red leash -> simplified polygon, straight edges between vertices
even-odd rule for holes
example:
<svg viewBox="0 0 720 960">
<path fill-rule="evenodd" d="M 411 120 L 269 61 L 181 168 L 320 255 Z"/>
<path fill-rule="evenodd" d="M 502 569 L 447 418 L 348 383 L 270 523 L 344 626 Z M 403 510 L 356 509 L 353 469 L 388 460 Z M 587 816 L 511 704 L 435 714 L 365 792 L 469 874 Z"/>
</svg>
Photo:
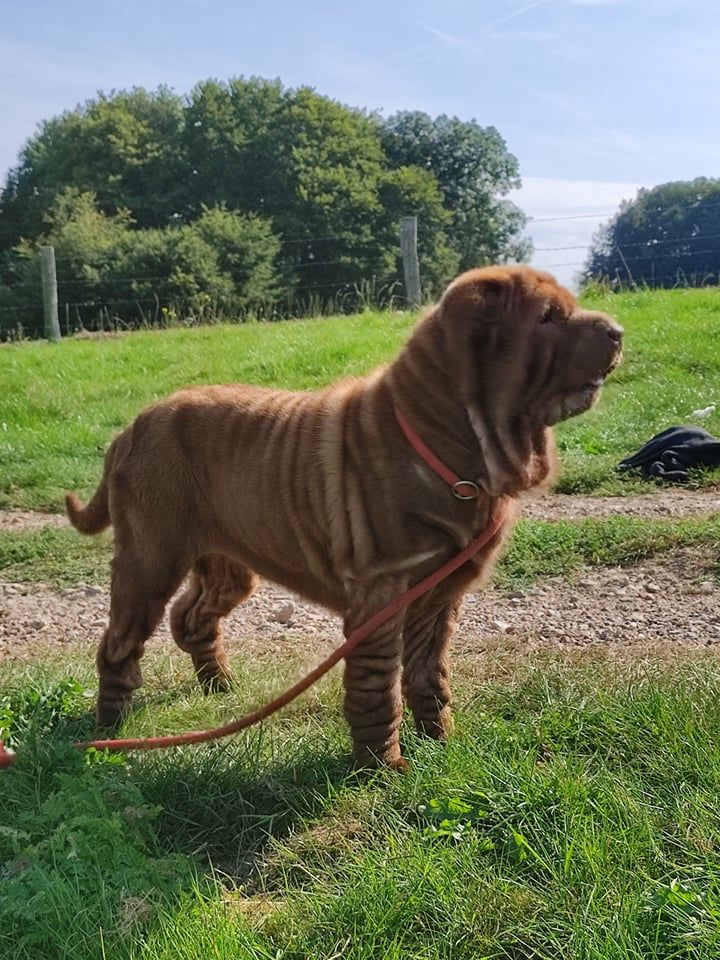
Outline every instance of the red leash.
<svg viewBox="0 0 720 960">
<path fill-rule="evenodd" d="M 213 741 L 246 729 L 263 720 L 290 703 L 311 686 L 379 627 L 458 569 L 480 550 L 500 531 L 507 517 L 509 504 L 505 502 L 487 527 L 462 550 L 437 570 L 397 597 L 375 614 L 365 623 L 350 633 L 345 642 L 302 679 L 270 702 L 232 722 L 206 731 L 189 731 L 181 734 L 152 737 L 113 739 L 102 739 L 74 742 L 73 746 L 81 750 L 92 748 L 111 751 L 148 750 Z M 461 499 L 473 499 L 477 494 L 470 496 L 455 492 L 458 484 L 467 484 L 478 489 L 472 481 L 461 481 L 433 455 L 414 432 L 400 412 L 395 410 L 406 436 L 414 448 L 452 487 L 454 495 Z M 15 753 L 0 742 L 0 767 L 8 767 L 15 761 Z M 425 452 L 432 454 L 432 461 L 425 456 Z M 440 465 L 444 472 L 440 472 L 433 461 Z"/>
</svg>

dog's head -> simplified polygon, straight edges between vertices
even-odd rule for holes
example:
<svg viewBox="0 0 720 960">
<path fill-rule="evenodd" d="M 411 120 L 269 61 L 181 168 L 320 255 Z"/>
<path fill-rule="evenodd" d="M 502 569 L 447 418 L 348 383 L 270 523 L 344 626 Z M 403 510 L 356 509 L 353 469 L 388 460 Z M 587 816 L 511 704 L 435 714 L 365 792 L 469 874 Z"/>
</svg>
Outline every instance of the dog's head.
<svg viewBox="0 0 720 960">
<path fill-rule="evenodd" d="M 462 398 L 483 447 L 488 473 L 488 492 L 495 493 L 528 485 L 528 466 L 547 427 L 589 409 L 598 399 L 604 379 L 620 361 L 623 330 L 608 314 L 582 309 L 572 295 L 548 274 L 524 267 L 488 267 L 464 273 L 448 287 L 438 306 L 446 350 Z"/>
</svg>

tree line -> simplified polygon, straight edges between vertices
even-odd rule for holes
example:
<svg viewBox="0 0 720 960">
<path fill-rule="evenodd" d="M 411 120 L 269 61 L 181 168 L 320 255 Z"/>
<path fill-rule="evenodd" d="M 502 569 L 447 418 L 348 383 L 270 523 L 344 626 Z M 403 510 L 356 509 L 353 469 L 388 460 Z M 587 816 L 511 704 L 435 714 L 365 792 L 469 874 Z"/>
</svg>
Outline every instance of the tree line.
<svg viewBox="0 0 720 960">
<path fill-rule="evenodd" d="M 393 297 L 401 304 L 398 223 L 403 214 L 419 217 L 418 251 L 425 295 L 432 296 L 459 270 L 484 263 L 528 259 L 532 247 L 521 235 L 527 218 L 506 196 L 520 185 L 518 165 L 497 129 L 450 117 L 403 111 L 387 118 L 339 103 L 306 87 L 288 89 L 276 80 L 238 78 L 223 82 L 208 80 L 183 97 L 164 87 L 152 92 L 141 88 L 104 95 L 44 122 L 23 148 L 0 193 L 0 325 L 40 326 L 42 321 L 37 255 L 40 245 L 54 244 L 58 263 L 59 295 L 72 325 L 93 323 L 96 315 L 127 324 L 253 315 L 271 318 L 328 308 L 340 310 Z"/>
<path fill-rule="evenodd" d="M 669 182 L 650 189 L 641 189 L 633 200 L 624 202 L 617 213 L 595 236 L 581 278 L 582 283 L 598 282 L 608 284 L 613 290 L 637 285 L 653 287 L 698 286 L 720 283 L 720 180 L 702 177 L 689 181 Z"/>
</svg>

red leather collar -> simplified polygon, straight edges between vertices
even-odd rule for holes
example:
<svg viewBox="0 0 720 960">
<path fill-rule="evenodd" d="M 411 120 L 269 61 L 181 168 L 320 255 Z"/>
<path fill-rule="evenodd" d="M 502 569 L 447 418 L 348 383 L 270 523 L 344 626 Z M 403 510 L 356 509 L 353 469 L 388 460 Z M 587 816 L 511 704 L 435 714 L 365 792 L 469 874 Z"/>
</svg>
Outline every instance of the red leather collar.
<svg viewBox="0 0 720 960">
<path fill-rule="evenodd" d="M 475 482 L 468 480 L 463 480 L 441 461 L 430 449 L 412 428 L 404 414 L 399 408 L 395 407 L 394 410 L 396 418 L 406 438 L 412 447 L 433 471 L 437 474 L 450 486 L 452 494 L 459 500 L 476 500 L 480 494 L 480 488 Z"/>
</svg>

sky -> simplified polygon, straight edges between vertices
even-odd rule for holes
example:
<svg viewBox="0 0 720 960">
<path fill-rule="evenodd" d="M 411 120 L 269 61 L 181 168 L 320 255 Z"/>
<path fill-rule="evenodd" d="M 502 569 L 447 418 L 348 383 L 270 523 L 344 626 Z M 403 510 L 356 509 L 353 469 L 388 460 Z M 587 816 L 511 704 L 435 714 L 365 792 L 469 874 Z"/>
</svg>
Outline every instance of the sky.
<svg viewBox="0 0 720 960">
<path fill-rule="evenodd" d="M 422 110 L 434 115 L 444 113 L 496 127 L 519 162 L 524 187 L 510 197 L 532 218 L 527 229 L 537 248 L 533 260 L 569 284 L 582 263 L 594 231 L 641 187 L 702 176 L 720 176 L 720 23 L 716 0 L 365 0 L 361 3 L 334 0 L 267 0 L 263 3 L 223 0 L 0 0 L 0 178 L 16 162 L 19 150 L 40 122 L 94 96 L 99 91 L 166 84 L 182 95 L 202 79 L 249 75 L 280 78 L 287 86 L 307 85 L 342 102 L 390 114 L 399 110 Z"/>
</svg>

